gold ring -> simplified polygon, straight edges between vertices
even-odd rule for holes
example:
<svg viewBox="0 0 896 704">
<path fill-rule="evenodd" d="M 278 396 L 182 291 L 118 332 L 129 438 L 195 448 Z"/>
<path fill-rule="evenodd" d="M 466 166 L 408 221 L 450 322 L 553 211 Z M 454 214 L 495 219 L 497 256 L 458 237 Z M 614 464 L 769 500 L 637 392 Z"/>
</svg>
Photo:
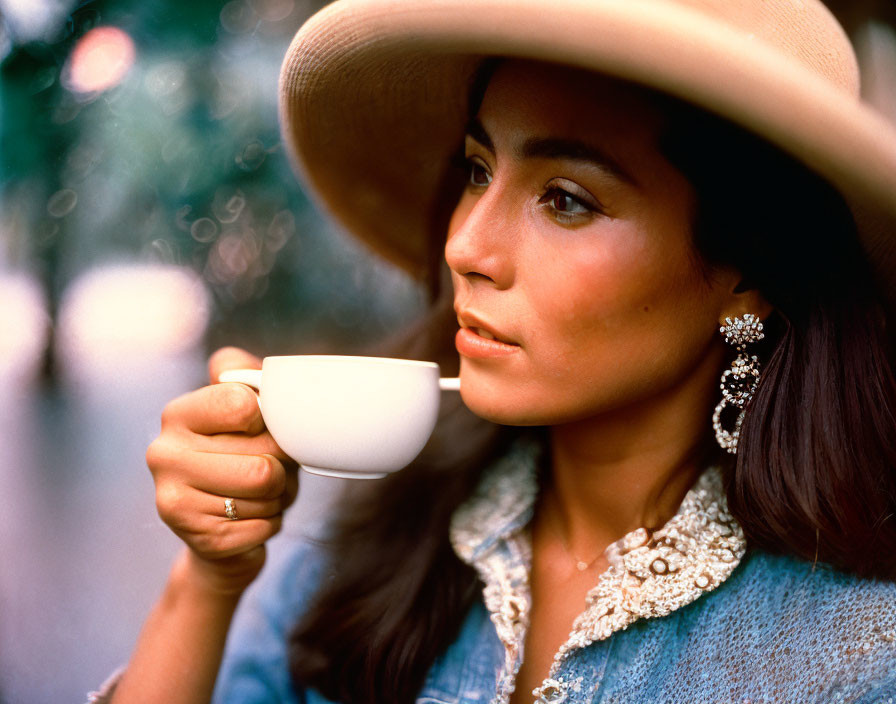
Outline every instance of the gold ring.
<svg viewBox="0 0 896 704">
<path fill-rule="evenodd" d="M 240 517 L 238 517 L 233 498 L 226 498 L 224 502 L 224 510 L 226 515 L 228 519 L 232 520 L 236 520 Z"/>
</svg>

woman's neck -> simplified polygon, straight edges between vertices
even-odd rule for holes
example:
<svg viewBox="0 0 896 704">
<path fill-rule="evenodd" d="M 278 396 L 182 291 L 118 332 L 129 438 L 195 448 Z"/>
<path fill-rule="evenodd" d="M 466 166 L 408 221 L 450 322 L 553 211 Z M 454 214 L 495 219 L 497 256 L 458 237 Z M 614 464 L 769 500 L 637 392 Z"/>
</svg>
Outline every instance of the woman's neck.
<svg viewBox="0 0 896 704">
<path fill-rule="evenodd" d="M 686 395 L 675 394 L 615 413 L 550 428 L 550 470 L 543 494 L 544 503 L 559 514 L 568 548 L 577 555 L 595 555 L 627 533 L 640 527 L 659 528 L 676 513 L 685 495 L 704 467 L 707 447 L 708 415 L 712 400 L 705 389 Z"/>
</svg>

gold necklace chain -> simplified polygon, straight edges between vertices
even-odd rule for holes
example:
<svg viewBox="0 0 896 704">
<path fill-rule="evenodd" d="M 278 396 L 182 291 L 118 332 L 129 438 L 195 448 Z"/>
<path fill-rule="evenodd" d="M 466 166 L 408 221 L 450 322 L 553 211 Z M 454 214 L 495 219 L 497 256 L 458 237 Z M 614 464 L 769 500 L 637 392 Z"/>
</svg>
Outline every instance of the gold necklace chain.
<svg viewBox="0 0 896 704">
<path fill-rule="evenodd" d="M 584 572 L 593 566 L 604 554 L 604 550 L 600 551 L 599 554 L 589 561 L 581 559 L 571 550 L 559 520 L 559 516 L 553 516 L 554 511 L 548 510 L 548 517 L 551 528 L 556 534 L 564 551 L 571 560 L 579 572 Z"/>
</svg>

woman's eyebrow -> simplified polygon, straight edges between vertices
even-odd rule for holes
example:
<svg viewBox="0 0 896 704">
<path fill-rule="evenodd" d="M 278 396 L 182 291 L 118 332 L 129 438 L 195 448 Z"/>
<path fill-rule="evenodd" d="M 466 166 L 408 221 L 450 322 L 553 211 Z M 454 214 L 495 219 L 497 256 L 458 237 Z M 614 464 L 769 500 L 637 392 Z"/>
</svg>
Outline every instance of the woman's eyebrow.
<svg viewBox="0 0 896 704">
<path fill-rule="evenodd" d="M 637 181 L 611 157 L 602 150 L 583 141 L 563 138 L 552 138 L 532 138 L 525 141 L 519 152 L 520 158 L 563 159 L 589 163 L 608 173 L 612 176 L 631 185 L 638 186 Z"/>
<path fill-rule="evenodd" d="M 478 118 L 473 118 L 468 124 L 466 128 L 466 134 L 493 154 L 495 153 L 494 145 L 490 137 L 481 123 Z"/>
<path fill-rule="evenodd" d="M 522 159 L 564 159 L 588 163 L 604 171 L 613 177 L 637 187 L 639 183 L 614 159 L 601 149 L 580 140 L 549 137 L 545 138 L 531 138 L 525 141 L 515 156 Z M 495 148 L 492 140 L 478 118 L 474 118 L 467 125 L 466 134 L 489 151 L 495 154 Z"/>
</svg>

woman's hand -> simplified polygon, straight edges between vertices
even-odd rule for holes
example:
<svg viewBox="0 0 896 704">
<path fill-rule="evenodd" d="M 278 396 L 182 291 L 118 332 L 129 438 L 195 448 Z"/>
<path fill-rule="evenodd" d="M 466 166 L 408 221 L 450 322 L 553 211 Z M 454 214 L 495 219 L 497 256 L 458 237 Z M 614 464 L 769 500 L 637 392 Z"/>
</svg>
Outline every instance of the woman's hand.
<svg viewBox="0 0 896 704">
<path fill-rule="evenodd" d="M 208 364 L 212 385 L 184 395 L 168 404 L 163 412 L 161 433 L 147 450 L 147 462 L 155 480 L 157 508 L 162 519 L 188 545 L 173 569 L 161 597 L 147 619 L 130 662 L 111 698 L 114 704 L 155 701 L 171 704 L 208 702 L 211 698 L 231 619 L 241 594 L 264 565 L 265 541 L 280 529 L 283 511 L 297 495 L 297 466 L 282 452 L 265 429 L 254 393 L 243 384 L 215 384 L 223 370 L 260 367 L 258 359 L 241 350 L 226 348 L 215 353 Z M 238 520 L 230 520 L 224 511 L 226 498 L 233 498 Z"/>
<path fill-rule="evenodd" d="M 224 348 L 215 353 L 208 362 L 212 385 L 181 396 L 167 405 L 162 414 L 161 434 L 149 446 L 146 458 L 155 483 L 157 508 L 162 519 L 190 548 L 174 568 L 182 579 L 195 580 L 204 588 L 223 594 L 240 594 L 256 576 L 264 563 L 264 542 L 280 530 L 283 511 L 294 501 L 298 488 L 297 467 L 276 444 L 265 428 L 254 392 L 240 383 L 216 383 L 222 371 L 240 368 L 260 368 L 260 359 L 235 348 Z M 225 501 L 232 498 L 238 520 L 232 520 L 226 516 Z"/>
</svg>

